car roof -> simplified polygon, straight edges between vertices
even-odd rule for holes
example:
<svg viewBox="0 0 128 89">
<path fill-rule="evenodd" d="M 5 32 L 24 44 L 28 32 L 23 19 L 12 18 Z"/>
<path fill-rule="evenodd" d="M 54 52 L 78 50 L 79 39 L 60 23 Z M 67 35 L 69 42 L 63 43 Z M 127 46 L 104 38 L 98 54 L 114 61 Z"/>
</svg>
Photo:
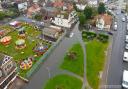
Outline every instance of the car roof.
<svg viewBox="0 0 128 89">
<path fill-rule="evenodd" d="M 124 52 L 124 56 L 127 57 L 128 57 L 128 52 Z"/>
<path fill-rule="evenodd" d="M 128 38 L 128 35 L 126 35 L 126 38 Z"/>
<path fill-rule="evenodd" d="M 126 70 L 124 70 L 123 73 L 123 79 L 124 81 L 128 81 L 128 71 Z"/>
</svg>

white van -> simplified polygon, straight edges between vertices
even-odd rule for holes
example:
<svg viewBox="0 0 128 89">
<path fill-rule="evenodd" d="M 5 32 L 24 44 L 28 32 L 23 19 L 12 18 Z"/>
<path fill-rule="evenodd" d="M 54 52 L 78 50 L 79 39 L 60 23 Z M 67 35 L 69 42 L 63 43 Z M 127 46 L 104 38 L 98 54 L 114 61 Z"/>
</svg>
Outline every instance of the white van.
<svg viewBox="0 0 128 89">
<path fill-rule="evenodd" d="M 125 42 L 128 42 L 128 35 L 126 35 Z"/>
<path fill-rule="evenodd" d="M 117 24 L 114 25 L 114 30 L 117 30 Z"/>
<path fill-rule="evenodd" d="M 123 16 L 122 21 L 125 22 L 125 17 L 124 18 Z"/>
<path fill-rule="evenodd" d="M 124 52 L 124 54 L 123 61 L 127 61 L 128 63 L 128 52 Z"/>
<path fill-rule="evenodd" d="M 125 71 L 124 69 L 123 74 L 122 87 L 123 87 L 127 89 L 128 89 L 128 71 L 126 69 Z"/>
</svg>

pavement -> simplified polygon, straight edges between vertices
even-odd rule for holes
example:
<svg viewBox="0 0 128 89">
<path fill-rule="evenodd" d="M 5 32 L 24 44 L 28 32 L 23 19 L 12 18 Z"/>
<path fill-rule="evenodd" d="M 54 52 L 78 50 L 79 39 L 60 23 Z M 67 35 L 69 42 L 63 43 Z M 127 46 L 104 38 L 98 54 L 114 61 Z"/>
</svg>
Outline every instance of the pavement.
<svg viewBox="0 0 128 89">
<path fill-rule="evenodd" d="M 24 80 L 17 76 L 15 80 L 9 85 L 8 89 L 20 89 L 25 85 L 27 84 L 27 81 Z"/>
</svg>

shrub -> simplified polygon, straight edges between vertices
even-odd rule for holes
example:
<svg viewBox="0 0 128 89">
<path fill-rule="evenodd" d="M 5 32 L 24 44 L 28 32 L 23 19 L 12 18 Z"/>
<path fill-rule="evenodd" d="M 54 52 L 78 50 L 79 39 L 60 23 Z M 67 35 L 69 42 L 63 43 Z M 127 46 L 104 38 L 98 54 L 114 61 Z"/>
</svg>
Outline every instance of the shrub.
<svg viewBox="0 0 128 89">
<path fill-rule="evenodd" d="M 36 14 L 34 18 L 35 20 L 40 21 L 42 20 L 43 16 L 39 14 Z"/>
<path fill-rule="evenodd" d="M 105 34 L 99 34 L 97 38 L 98 40 L 104 43 L 108 42 L 109 36 Z"/>
<path fill-rule="evenodd" d="M 83 39 L 92 40 L 97 36 L 97 34 L 93 32 L 83 31 L 82 34 Z"/>
<path fill-rule="evenodd" d="M 0 20 L 3 20 L 5 17 L 6 16 L 4 12 L 2 11 L 0 11 Z"/>
</svg>

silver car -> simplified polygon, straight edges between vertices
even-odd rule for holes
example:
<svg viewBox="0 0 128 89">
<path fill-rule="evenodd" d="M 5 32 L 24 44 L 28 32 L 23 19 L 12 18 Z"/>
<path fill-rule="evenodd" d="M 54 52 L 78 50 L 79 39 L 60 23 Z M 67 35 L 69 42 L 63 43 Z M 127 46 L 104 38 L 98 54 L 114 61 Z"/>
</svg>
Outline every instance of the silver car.
<svg viewBox="0 0 128 89">
<path fill-rule="evenodd" d="M 128 44 L 126 44 L 125 49 L 128 50 Z"/>
</svg>

